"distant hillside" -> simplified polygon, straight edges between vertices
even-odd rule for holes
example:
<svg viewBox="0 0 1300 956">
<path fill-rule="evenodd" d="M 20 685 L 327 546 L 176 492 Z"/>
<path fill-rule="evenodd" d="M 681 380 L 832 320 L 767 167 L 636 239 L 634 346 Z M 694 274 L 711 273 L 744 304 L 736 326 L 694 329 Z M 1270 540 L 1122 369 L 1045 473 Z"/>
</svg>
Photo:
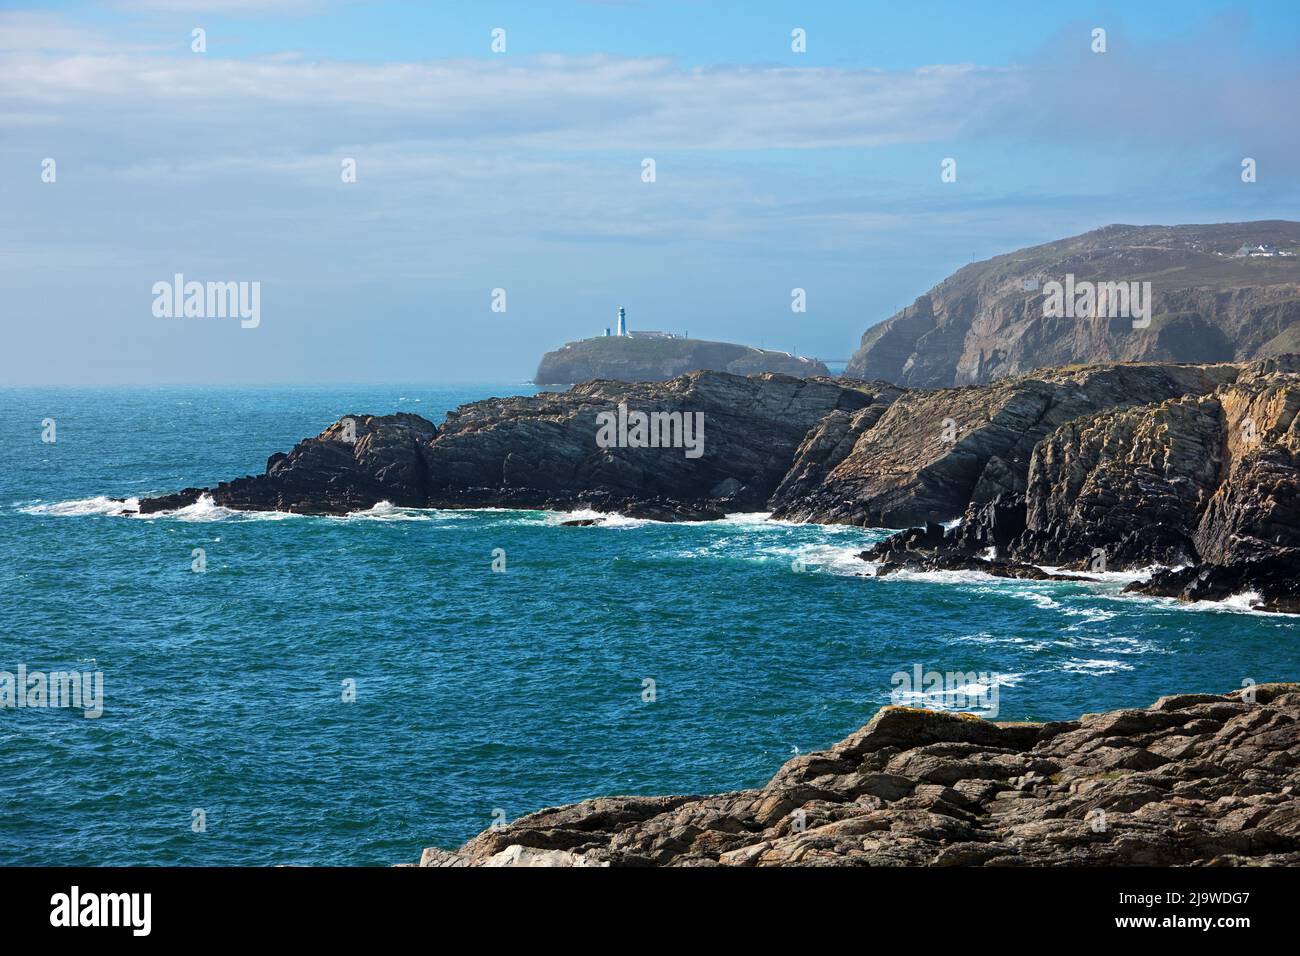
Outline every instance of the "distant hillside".
<svg viewBox="0 0 1300 956">
<path fill-rule="evenodd" d="M 1163 226 L 1110 225 L 1075 237 L 1017 251 L 963 267 L 898 314 L 867 330 L 844 375 L 920 387 L 980 384 L 1046 366 L 1113 361 L 1220 362 L 1267 357 L 1300 350 L 1300 256 L 1234 257 L 1240 246 L 1267 244 L 1287 252 L 1300 251 L 1300 223 L 1283 220 L 1207 225 Z M 1064 282 L 1067 273 L 1089 282 L 1151 281 L 1153 302 L 1151 326 L 1134 330 L 1131 318 L 1044 318 L 1044 283 Z"/>
<path fill-rule="evenodd" d="M 603 336 L 571 342 L 543 356 L 534 379 L 538 385 L 565 385 L 595 379 L 605 379 L 629 382 L 653 382 L 664 381 L 691 371 L 710 370 L 746 375 L 764 372 L 776 372 L 801 377 L 830 375 L 828 369 L 819 361 L 736 344 L 693 339 Z"/>
</svg>

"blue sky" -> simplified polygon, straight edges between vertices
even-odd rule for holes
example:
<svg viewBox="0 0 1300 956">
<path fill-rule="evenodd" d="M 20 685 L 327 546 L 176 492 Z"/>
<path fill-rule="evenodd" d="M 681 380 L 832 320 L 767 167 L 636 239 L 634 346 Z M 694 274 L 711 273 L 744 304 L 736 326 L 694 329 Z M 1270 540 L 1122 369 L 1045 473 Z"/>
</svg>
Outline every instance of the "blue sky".
<svg viewBox="0 0 1300 956">
<path fill-rule="evenodd" d="M 0 352 L 0 383 L 499 381 L 529 378 L 542 350 L 601 330 L 623 304 L 632 324 L 846 359 L 863 331 L 967 261 L 1115 222 L 1168 223 L 1299 217 L 1300 195 L 1300 6 L 1293 2 L 1001 3 L 810 3 L 702 2 L 384 3 L 126 1 L 6 6 L 0 13 L 0 312 L 7 348 Z M 197 280 L 261 282 L 262 322 L 255 330 L 224 320 L 155 318 L 150 287 L 178 272 Z M 790 312 L 791 288 L 807 289 L 808 313 Z M 1239 181 L 1244 156 L 1258 161 L 1257 183 Z M 939 181 L 943 158 L 957 159 L 957 182 Z M 191 52 L 192 28 L 207 30 L 207 53 Z M 792 28 L 807 31 L 807 53 L 790 51 Z M 340 182 L 343 159 L 357 160 L 357 183 Z M 507 290 L 507 312 L 490 311 L 492 289 Z M 1106 29 L 1107 53 L 1091 52 L 1093 28 Z M 506 53 L 491 52 L 493 28 L 506 29 Z M 41 182 L 43 159 L 56 159 L 57 181 Z M 641 182 L 643 158 L 656 160 L 656 182 Z"/>
</svg>

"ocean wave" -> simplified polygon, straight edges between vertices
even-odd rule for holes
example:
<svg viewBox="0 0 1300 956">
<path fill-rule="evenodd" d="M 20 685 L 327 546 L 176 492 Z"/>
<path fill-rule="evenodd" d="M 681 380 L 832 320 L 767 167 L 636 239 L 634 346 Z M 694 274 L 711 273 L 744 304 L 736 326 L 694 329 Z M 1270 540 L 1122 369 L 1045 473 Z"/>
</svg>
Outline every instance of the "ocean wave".
<svg viewBox="0 0 1300 956">
<path fill-rule="evenodd" d="M 1118 616 L 1119 612 L 1097 608 L 1083 607 L 1081 608 L 1064 608 L 1063 613 L 1069 616 L 1082 617 L 1086 619 L 1080 624 L 1103 622 Z"/>
<path fill-rule="evenodd" d="M 455 510 L 420 508 L 397 506 L 385 500 L 377 503 L 370 508 L 351 512 L 341 516 L 332 516 L 332 520 L 344 521 L 419 522 L 458 520 L 472 517 L 469 513 Z"/>
<path fill-rule="evenodd" d="M 957 686 L 945 686 L 932 690 L 892 691 L 885 696 L 890 704 L 942 711 L 966 711 L 979 714 L 985 709 L 971 703 L 989 697 L 1004 687 L 1014 688 L 1026 677 L 1026 673 L 1009 673 L 987 672 L 988 681 L 978 680 Z M 958 668 L 935 668 L 929 669 L 946 675 L 950 671 L 968 676 L 973 672 Z M 990 719 L 996 715 L 990 714 Z"/>
<path fill-rule="evenodd" d="M 1124 571 L 1099 571 L 1070 569 L 1047 565 L 1039 565 L 1040 569 L 1048 573 L 1071 577 L 1094 578 L 1103 583 L 1125 584 L 1147 580 L 1157 571 L 1166 569 L 1162 566 L 1154 565 L 1139 569 Z"/>
<path fill-rule="evenodd" d="M 65 517 L 72 516 L 105 515 L 114 516 L 135 513 L 139 506 L 139 498 L 113 499 L 103 495 L 94 497 L 51 503 L 37 503 L 18 508 L 21 513 L 32 515 L 44 515 Z"/>
<path fill-rule="evenodd" d="M 205 523 L 229 520 L 248 521 L 273 521 L 306 517 L 288 512 L 270 511 L 241 511 L 216 504 L 210 495 L 202 493 L 195 502 L 177 509 L 156 512 L 146 515 L 132 515 L 146 520 L 167 519 L 196 523 Z"/>
<path fill-rule="evenodd" d="M 1109 659 L 1089 659 L 1071 658 L 1060 665 L 1058 669 L 1065 672 L 1091 676 L 1102 676 L 1123 671 L 1132 671 L 1134 667 L 1121 661 Z"/>
<path fill-rule="evenodd" d="M 846 547 L 841 545 L 819 544 L 773 549 L 771 550 L 782 552 L 781 556 L 789 559 L 792 570 L 799 572 L 822 572 L 843 576 L 861 576 L 867 574 L 869 565 L 859 558 L 863 546 Z"/>
<path fill-rule="evenodd" d="M 1211 601 L 1207 600 L 1190 602 L 1180 600 L 1174 597 L 1139 594 L 1117 594 L 1113 596 L 1115 600 L 1136 601 L 1149 605 L 1153 605 L 1176 612 L 1234 614 L 1278 618 L 1289 618 L 1294 616 L 1263 609 L 1257 606 L 1262 599 L 1258 592 L 1247 591 L 1232 595 L 1220 601 Z"/>
<path fill-rule="evenodd" d="M 1021 598 L 1029 601 L 1042 610 L 1062 610 L 1062 604 L 1049 594 L 1039 591 L 1022 588 L 1016 589 L 1009 589 L 1004 592 L 1009 596 Z"/>
<path fill-rule="evenodd" d="M 649 519 L 634 518 L 614 513 L 600 512 L 590 509 L 580 509 L 569 512 L 545 512 L 545 525 L 558 526 L 570 521 L 579 520 L 596 520 L 596 527 L 624 529 L 638 528 L 651 524 L 671 524 L 671 522 L 656 522 Z"/>
<path fill-rule="evenodd" d="M 977 633 L 955 637 L 951 639 L 951 643 L 965 643 L 995 645 L 1009 644 L 1016 645 L 1032 645 L 1039 642 L 1031 642 L 1031 639 L 1012 634 L 1001 634 L 995 635 L 985 630 Z"/>
<path fill-rule="evenodd" d="M 1176 599 L 1161 599 L 1173 602 L 1178 610 L 1253 615 L 1258 616 L 1287 618 L 1292 616 L 1263 609 L 1257 605 L 1263 602 L 1261 595 L 1253 590 L 1232 595 L 1220 601 L 1181 602 Z"/>
<path fill-rule="evenodd" d="M 981 571 L 967 569 L 959 570 L 928 570 L 922 571 L 903 569 L 877 579 L 883 581 L 914 581 L 944 584 L 979 584 L 986 585 L 992 582 L 1001 582 L 1012 583 L 1011 579 L 1003 578 Z M 874 570 L 880 564 L 873 562 L 863 562 Z"/>
</svg>

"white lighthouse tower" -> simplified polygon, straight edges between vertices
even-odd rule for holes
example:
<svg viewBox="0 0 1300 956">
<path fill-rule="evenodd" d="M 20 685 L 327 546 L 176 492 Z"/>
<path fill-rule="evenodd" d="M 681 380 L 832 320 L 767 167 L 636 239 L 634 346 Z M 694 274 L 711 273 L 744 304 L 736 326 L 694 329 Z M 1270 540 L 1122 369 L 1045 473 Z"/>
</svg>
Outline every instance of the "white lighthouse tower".
<svg viewBox="0 0 1300 956">
<path fill-rule="evenodd" d="M 625 312 L 625 308 L 621 307 L 618 309 L 617 336 L 622 337 L 627 335 Z"/>
</svg>

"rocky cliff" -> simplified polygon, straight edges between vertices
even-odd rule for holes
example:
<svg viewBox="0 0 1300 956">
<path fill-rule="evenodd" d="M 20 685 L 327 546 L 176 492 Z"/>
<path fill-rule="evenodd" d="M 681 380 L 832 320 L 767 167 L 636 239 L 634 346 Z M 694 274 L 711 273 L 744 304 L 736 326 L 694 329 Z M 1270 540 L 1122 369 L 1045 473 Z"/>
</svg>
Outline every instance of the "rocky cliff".
<svg viewBox="0 0 1300 956">
<path fill-rule="evenodd" d="M 544 355 L 533 380 L 538 385 L 567 385 L 595 379 L 604 379 L 628 382 L 660 382 L 697 370 L 713 370 L 748 375 L 770 372 L 800 377 L 829 376 L 829 370 L 818 360 L 736 344 L 692 339 L 638 337 L 634 334 L 629 337 L 596 337 L 569 343 Z"/>
<path fill-rule="evenodd" d="M 930 390 L 904 390 L 875 384 L 876 403 L 853 416 L 829 416 L 803 441 L 790 472 L 770 502 L 777 518 L 892 528 L 924 521 L 946 521 L 961 516 L 969 503 L 990 501 L 1001 492 L 1023 493 L 1032 454 L 1037 444 L 1065 423 L 1106 410 L 1159 402 L 1173 397 L 1206 394 L 1237 376 L 1236 366 L 1181 366 L 1148 364 L 1094 366 L 1056 369 L 987 386 Z"/>
<path fill-rule="evenodd" d="M 1224 695 L 1190 694 L 1163 697 L 1148 708 L 1123 710 L 1048 723 L 993 723 L 968 715 L 885 706 L 866 726 L 829 749 L 792 758 L 764 787 L 710 796 L 606 797 L 539 811 L 475 837 L 455 852 L 426 848 L 421 866 L 703 866 L 1300 865 L 1300 684 L 1272 684 Z"/>
<path fill-rule="evenodd" d="M 385 500 L 403 506 L 454 507 L 495 506 L 568 509 L 586 507 L 666 520 L 721 517 L 724 511 L 761 509 L 785 474 L 807 431 L 832 412 L 849 412 L 871 404 L 875 393 L 866 383 L 772 375 L 744 376 L 698 371 L 664 383 L 587 382 L 564 392 L 472 402 L 449 413 L 440 427 L 415 415 L 347 416 L 317 436 L 269 459 L 265 473 L 141 502 L 140 512 L 149 513 L 185 506 L 206 493 L 219 505 L 240 509 L 332 514 L 365 509 Z M 639 437 L 634 426 L 615 430 L 613 447 L 601 447 L 599 415 L 620 416 L 620 405 L 627 414 L 653 415 Z M 698 455 L 685 446 L 687 437 L 698 439 Z M 686 434 L 681 426 L 699 422 L 699 431 Z M 636 447 L 639 438 L 660 447 Z"/>
<path fill-rule="evenodd" d="M 143 514 L 178 508 L 206 494 L 225 507 L 331 514 L 368 508 L 380 502 L 426 507 L 590 508 L 664 520 L 704 520 L 732 511 L 772 510 L 777 518 L 881 527 L 924 526 L 891 537 L 863 556 L 879 569 L 976 567 L 996 574 L 1034 577 L 1040 565 L 1122 569 L 1170 566 L 1137 589 L 1193 601 L 1254 591 L 1266 610 L 1300 611 L 1300 356 L 1282 356 L 1249 364 L 1189 365 L 1130 364 L 1069 367 L 981 386 L 913 391 L 886 383 L 696 372 L 662 383 L 587 382 L 566 392 L 480 401 L 449 412 L 441 427 L 413 415 L 351 416 L 268 461 L 266 473 L 140 502 Z M 602 419 L 617 424 L 602 441 Z"/>
<path fill-rule="evenodd" d="M 1015 573 L 1017 564 L 1044 564 L 1110 570 L 1173 566 L 1130 590 L 1191 600 L 1216 600 L 1254 591 L 1258 608 L 1300 613 L 1300 419 L 1300 358 L 1286 356 L 1242 366 L 1217 366 L 1198 369 L 1205 379 L 1178 378 L 1184 393 L 1146 404 L 1123 403 L 1072 418 L 1032 442 L 1026 457 L 975 455 L 983 462 L 957 526 L 944 530 L 933 523 L 952 517 L 950 500 L 923 499 L 928 526 L 893 536 L 863 555 L 883 569 L 977 567 L 995 573 Z M 924 473 L 942 471 L 944 458 L 923 464 L 899 486 L 915 500 L 936 483 Z M 989 548 L 1004 564 L 990 567 L 985 560 Z M 1038 423 L 1022 431 L 1032 439 Z M 990 389 L 1020 388 L 1021 382 Z"/>
<path fill-rule="evenodd" d="M 1209 225 L 1163 226 L 1112 225 L 1075 237 L 1020 250 L 963 267 L 899 313 L 867 330 L 844 375 L 917 387 L 942 387 L 985 383 L 1050 366 L 1119 361 L 1207 363 L 1241 361 L 1300 350 L 1300 256 L 1235 257 L 1242 245 L 1270 245 L 1285 253 L 1300 249 L 1300 224 L 1283 220 Z M 1135 329 L 1130 317 L 1044 317 L 1045 284 L 1069 276 L 1088 283 L 1150 281 L 1153 303 L 1150 325 Z"/>
</svg>

